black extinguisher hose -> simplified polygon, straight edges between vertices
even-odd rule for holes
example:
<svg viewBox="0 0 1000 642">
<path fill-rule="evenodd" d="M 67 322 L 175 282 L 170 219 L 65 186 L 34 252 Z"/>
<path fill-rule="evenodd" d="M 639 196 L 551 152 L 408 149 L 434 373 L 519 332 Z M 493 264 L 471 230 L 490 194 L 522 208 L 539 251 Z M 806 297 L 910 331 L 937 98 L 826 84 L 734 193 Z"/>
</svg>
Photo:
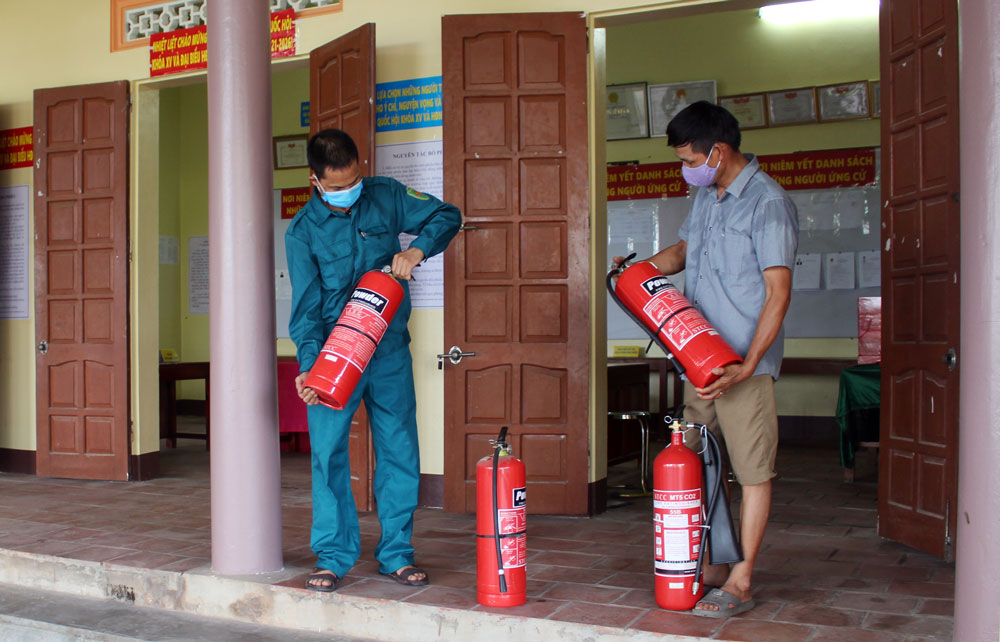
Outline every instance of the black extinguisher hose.
<svg viewBox="0 0 1000 642">
<path fill-rule="evenodd" d="M 659 330 L 662 329 L 662 324 L 656 333 L 651 332 L 643 322 L 620 300 L 615 291 L 614 281 L 614 277 L 623 271 L 621 266 L 636 256 L 636 254 L 632 253 L 622 261 L 622 264 L 612 269 L 608 274 L 606 278 L 606 286 L 611 297 L 624 313 L 650 336 L 651 342 L 655 342 L 665 353 L 667 358 L 673 366 L 678 376 L 684 374 L 686 370 L 668 347 L 664 344 L 659 335 Z M 663 321 L 663 325 L 671 318 L 669 317 Z"/>
<path fill-rule="evenodd" d="M 707 548 L 706 544 L 709 536 L 707 529 L 721 490 L 722 477 L 721 472 L 715 476 L 715 482 L 709 492 L 709 497 L 706 514 L 703 523 L 704 533 L 698 555 L 695 572 L 695 580 L 692 587 L 692 593 L 697 594 L 699 588 L 701 575 Z M 705 465 L 720 465 L 721 457 L 718 445 L 706 429 L 703 438 L 703 448 L 707 449 L 708 456 Z"/>
<path fill-rule="evenodd" d="M 507 588 L 503 563 L 501 545 L 501 538 L 499 530 L 498 487 L 498 467 L 500 451 L 506 448 L 505 437 L 508 429 L 505 425 L 500 432 L 495 447 L 493 457 L 492 486 L 492 499 L 493 509 L 492 513 L 495 544 L 500 593 L 503 594 L 507 593 Z"/>
</svg>

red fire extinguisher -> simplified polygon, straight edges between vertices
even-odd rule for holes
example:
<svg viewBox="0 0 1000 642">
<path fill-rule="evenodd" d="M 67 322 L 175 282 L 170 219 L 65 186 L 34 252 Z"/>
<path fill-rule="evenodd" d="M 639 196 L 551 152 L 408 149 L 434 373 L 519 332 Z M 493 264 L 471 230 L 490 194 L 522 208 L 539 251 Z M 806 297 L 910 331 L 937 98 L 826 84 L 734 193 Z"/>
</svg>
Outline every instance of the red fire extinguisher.
<svg viewBox="0 0 1000 642">
<path fill-rule="evenodd" d="M 363 372 L 404 297 L 404 289 L 389 273 L 392 269 L 387 266 L 380 271 L 370 271 L 364 274 L 357 284 L 304 383 L 308 387 L 315 391 L 322 404 L 337 410 L 342 409 L 352 394 Z"/>
<path fill-rule="evenodd" d="M 691 610 L 703 595 L 704 589 L 700 582 L 701 560 L 704 550 L 703 531 L 705 519 L 702 502 L 703 476 L 702 462 L 698 455 L 683 443 L 684 427 L 675 420 L 672 425 L 671 442 L 654 460 L 654 552 L 655 598 L 660 608 L 683 611 Z"/>
<path fill-rule="evenodd" d="M 507 607 L 522 605 L 526 600 L 526 474 L 523 462 L 512 455 L 505 440 L 508 427 L 504 426 L 495 441 L 493 454 L 478 460 L 476 473 L 477 509 L 477 601 L 484 606 Z"/>
<path fill-rule="evenodd" d="M 678 372 L 685 374 L 695 387 L 704 388 L 717 379 L 717 375 L 712 374 L 713 369 L 740 362 L 742 358 L 736 353 L 703 316 L 655 266 L 648 262 L 639 262 L 624 268 L 615 285 L 613 278 L 622 268 L 614 268 L 607 276 L 607 287 L 613 298 L 627 315 L 643 327 L 664 350 Z"/>
</svg>

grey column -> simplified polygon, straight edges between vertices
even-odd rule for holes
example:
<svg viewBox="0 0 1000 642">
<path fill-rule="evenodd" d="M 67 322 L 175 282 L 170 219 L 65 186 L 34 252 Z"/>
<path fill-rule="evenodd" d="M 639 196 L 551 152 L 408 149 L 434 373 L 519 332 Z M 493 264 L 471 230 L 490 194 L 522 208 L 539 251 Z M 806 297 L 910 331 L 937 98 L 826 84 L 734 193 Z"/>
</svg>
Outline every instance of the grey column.
<svg viewBox="0 0 1000 642">
<path fill-rule="evenodd" d="M 280 480 L 276 390 L 276 355 L 273 226 L 269 9 L 267 0 L 208 0 L 209 269 L 210 273 L 211 405 L 211 499 L 212 569 L 219 574 L 254 574 L 279 570 L 282 566 Z"/>
<path fill-rule="evenodd" d="M 962 0 L 960 15 L 961 60 L 960 75 L 961 252 L 961 367 L 958 522 L 956 550 L 955 641 L 998 640 L 1000 593 L 1000 279 L 1000 180 L 1000 107 L 997 102 L 1000 86 L 997 66 L 1000 59 L 1000 5 L 994 0 Z"/>
</svg>

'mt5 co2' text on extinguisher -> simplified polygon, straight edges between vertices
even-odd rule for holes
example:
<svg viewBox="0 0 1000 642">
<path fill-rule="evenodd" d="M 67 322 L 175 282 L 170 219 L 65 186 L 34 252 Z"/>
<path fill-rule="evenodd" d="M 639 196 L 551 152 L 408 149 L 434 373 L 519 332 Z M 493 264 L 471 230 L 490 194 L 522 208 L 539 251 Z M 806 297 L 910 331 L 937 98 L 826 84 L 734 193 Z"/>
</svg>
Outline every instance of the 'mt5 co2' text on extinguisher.
<svg viewBox="0 0 1000 642">
<path fill-rule="evenodd" d="M 496 440 L 491 442 L 494 447 L 493 454 L 478 460 L 476 471 L 477 511 L 477 601 L 484 606 L 507 607 L 522 605 L 526 600 L 526 475 L 524 463 L 512 455 L 506 441 L 507 427 L 503 427 Z"/>
<path fill-rule="evenodd" d="M 315 391 L 321 403 L 336 410 L 342 409 L 350 397 L 404 297 L 403 287 L 390 274 L 391 268 L 387 266 L 380 271 L 370 271 L 364 274 L 357 284 L 304 383 L 308 387 Z"/>
<path fill-rule="evenodd" d="M 679 374 L 685 374 L 695 387 L 704 388 L 719 377 L 711 373 L 713 369 L 742 361 L 741 357 L 733 350 L 704 317 L 654 265 L 648 262 L 639 262 L 626 267 L 626 262 L 636 255 L 632 254 L 621 265 L 608 272 L 607 288 L 613 299 L 631 319 L 640 325 L 665 352 Z M 620 273 L 616 284 L 613 278 Z"/>
</svg>

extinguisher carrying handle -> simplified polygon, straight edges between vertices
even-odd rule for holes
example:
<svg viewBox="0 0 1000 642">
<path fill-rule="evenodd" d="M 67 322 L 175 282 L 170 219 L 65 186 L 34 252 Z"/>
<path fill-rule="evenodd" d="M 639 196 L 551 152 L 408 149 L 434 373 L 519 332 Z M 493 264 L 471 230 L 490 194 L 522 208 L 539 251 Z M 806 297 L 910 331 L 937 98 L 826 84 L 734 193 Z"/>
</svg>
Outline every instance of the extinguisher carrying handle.
<svg viewBox="0 0 1000 642">
<path fill-rule="evenodd" d="M 629 261 L 637 255 L 632 253 L 622 261 L 620 265 L 613 268 L 608 274 L 606 280 L 606 287 L 611 297 L 622 311 L 645 332 L 651 339 L 649 346 L 647 346 L 646 353 L 654 342 L 663 350 L 676 372 L 678 376 L 682 375 L 687 371 L 684 367 L 671 351 L 664 343 L 660 337 L 659 332 L 654 333 L 634 314 L 624 304 L 616 294 L 614 281 L 616 276 L 623 271 L 622 267 Z"/>
</svg>

